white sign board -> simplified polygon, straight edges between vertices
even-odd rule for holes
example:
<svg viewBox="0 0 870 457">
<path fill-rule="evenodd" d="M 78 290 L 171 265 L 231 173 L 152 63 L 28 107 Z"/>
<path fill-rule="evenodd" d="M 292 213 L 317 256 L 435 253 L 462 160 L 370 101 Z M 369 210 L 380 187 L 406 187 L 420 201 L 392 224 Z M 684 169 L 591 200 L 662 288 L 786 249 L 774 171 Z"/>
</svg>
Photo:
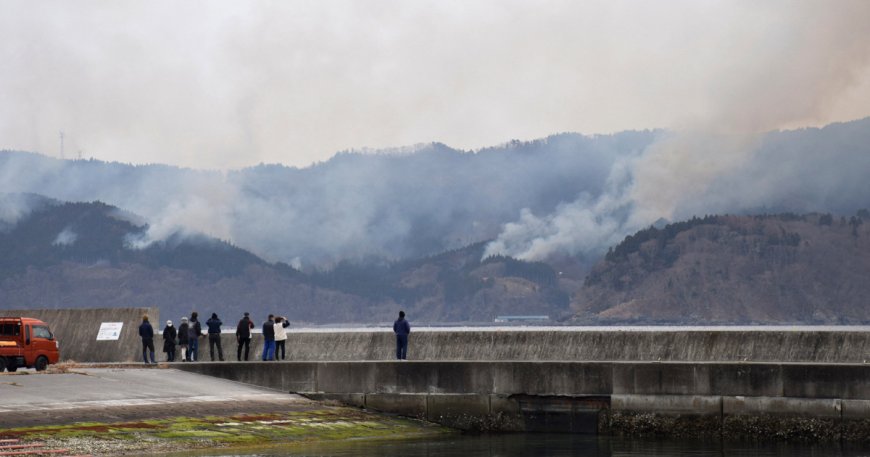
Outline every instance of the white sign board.
<svg viewBox="0 0 870 457">
<path fill-rule="evenodd" d="M 118 340 L 120 335 L 121 330 L 124 322 L 102 322 L 96 339 L 97 341 L 106 340 Z"/>
</svg>

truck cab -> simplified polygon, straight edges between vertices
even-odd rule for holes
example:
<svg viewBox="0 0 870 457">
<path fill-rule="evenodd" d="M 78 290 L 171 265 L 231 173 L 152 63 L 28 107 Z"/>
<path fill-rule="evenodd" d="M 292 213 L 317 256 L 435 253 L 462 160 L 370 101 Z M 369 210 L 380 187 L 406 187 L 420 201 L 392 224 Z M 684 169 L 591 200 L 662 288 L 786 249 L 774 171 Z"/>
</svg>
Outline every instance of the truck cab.
<svg viewBox="0 0 870 457">
<path fill-rule="evenodd" d="M 24 317 L 0 317 L 0 372 L 6 370 L 13 372 L 20 368 L 34 368 L 39 371 L 45 370 L 49 364 L 56 364 L 59 359 L 59 345 L 47 323 L 37 319 Z"/>
</svg>

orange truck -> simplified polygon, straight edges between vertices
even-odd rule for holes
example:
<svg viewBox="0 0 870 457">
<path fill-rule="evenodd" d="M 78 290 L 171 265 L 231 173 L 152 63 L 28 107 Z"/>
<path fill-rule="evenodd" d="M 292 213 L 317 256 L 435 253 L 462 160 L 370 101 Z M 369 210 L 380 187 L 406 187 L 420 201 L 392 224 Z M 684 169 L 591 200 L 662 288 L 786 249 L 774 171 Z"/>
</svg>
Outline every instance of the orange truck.
<svg viewBox="0 0 870 457">
<path fill-rule="evenodd" d="M 6 370 L 13 372 L 20 368 L 34 368 L 39 371 L 45 370 L 49 364 L 56 364 L 59 359 L 59 344 L 50 330 L 48 324 L 37 319 L 24 317 L 0 317 L 0 372 Z"/>
</svg>

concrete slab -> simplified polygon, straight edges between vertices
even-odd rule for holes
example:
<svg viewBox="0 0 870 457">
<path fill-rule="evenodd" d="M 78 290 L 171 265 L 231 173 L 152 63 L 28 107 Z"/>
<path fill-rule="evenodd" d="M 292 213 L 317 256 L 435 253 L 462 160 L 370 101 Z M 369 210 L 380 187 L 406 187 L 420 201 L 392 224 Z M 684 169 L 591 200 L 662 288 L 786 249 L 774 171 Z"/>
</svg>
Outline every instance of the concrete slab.
<svg viewBox="0 0 870 457">
<path fill-rule="evenodd" d="M 311 401 L 300 396 L 212 377 L 170 369 L 94 369 L 86 368 L 67 373 L 41 374 L 0 374 L 0 428 L 50 423 L 65 423 L 103 418 L 123 420 L 134 418 L 216 414 L 266 410 L 277 411 L 314 405 Z"/>
</svg>

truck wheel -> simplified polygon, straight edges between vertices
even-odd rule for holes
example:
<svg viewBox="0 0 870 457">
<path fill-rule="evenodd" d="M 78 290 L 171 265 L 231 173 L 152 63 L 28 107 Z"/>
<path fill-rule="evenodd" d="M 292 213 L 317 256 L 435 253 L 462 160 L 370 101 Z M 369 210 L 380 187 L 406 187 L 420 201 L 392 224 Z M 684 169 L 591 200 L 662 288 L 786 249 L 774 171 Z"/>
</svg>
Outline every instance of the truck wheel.
<svg viewBox="0 0 870 457">
<path fill-rule="evenodd" d="M 12 362 L 7 365 L 7 369 L 9 372 L 13 372 L 17 371 L 17 365 L 13 362 Z"/>
<path fill-rule="evenodd" d="M 37 358 L 37 359 L 34 366 L 37 371 L 45 371 L 48 366 L 48 360 L 45 356 L 41 356 Z"/>
<path fill-rule="evenodd" d="M 4 357 L 0 357 L 0 372 L 1 374 L 4 370 L 5 371 L 7 364 L 6 360 Z"/>
</svg>

